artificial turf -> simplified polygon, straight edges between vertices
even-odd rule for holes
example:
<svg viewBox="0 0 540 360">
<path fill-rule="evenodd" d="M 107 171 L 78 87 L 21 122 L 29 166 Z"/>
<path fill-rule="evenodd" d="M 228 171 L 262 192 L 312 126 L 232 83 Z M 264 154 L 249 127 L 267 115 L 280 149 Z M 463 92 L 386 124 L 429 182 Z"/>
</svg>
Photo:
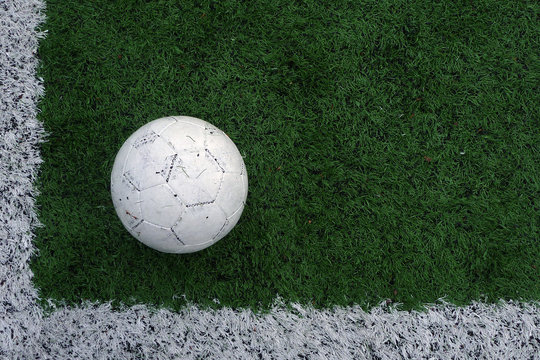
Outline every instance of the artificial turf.
<svg viewBox="0 0 540 360">
<path fill-rule="evenodd" d="M 47 35 L 39 49 L 46 94 L 40 105 L 40 116 L 50 137 L 41 149 L 44 160 L 39 181 L 38 211 L 43 227 L 38 229 L 35 242 L 40 254 L 31 262 L 41 297 L 76 304 L 83 300 L 143 303 L 179 308 L 188 300 L 203 306 L 237 306 L 265 309 L 277 298 L 322 307 L 359 304 L 367 308 L 387 299 L 408 309 L 442 298 L 457 304 L 504 299 L 540 300 L 540 163 L 538 3 L 531 1 L 333 1 L 320 3 L 296 1 L 161 1 L 47 0 Z M 116 152 L 128 136 L 145 122 L 168 115 L 188 115 L 205 119 L 227 132 L 243 154 L 250 180 L 248 202 L 238 226 L 224 239 L 204 251 L 188 255 L 161 254 L 139 243 L 124 230 L 113 209 L 109 191 L 110 172 Z"/>
</svg>

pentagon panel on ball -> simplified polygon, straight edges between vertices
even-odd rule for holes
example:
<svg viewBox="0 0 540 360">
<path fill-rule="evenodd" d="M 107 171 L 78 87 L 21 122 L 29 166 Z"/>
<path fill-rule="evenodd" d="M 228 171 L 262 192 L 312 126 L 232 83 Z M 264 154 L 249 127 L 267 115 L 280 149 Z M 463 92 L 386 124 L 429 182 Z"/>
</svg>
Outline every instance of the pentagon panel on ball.
<svg viewBox="0 0 540 360">
<path fill-rule="evenodd" d="M 241 155 L 234 143 L 225 133 L 209 123 L 200 119 L 184 116 L 173 116 L 155 120 L 141 127 L 128 138 L 117 154 L 111 174 L 111 195 L 117 214 L 125 228 L 137 239 L 151 248 L 168 253 L 188 253 L 201 250 L 213 244 L 228 234 L 238 221 L 245 205 L 248 189 L 247 172 Z"/>
</svg>

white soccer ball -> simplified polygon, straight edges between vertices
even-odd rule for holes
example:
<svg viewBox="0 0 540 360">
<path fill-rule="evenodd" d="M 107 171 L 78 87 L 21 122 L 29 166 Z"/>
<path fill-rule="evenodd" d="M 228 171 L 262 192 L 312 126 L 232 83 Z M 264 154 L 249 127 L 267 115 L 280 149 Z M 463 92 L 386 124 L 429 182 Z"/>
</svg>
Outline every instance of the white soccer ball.
<svg viewBox="0 0 540 360">
<path fill-rule="evenodd" d="M 137 239 L 151 248 L 168 253 L 188 253 L 201 250 L 215 243 L 229 233 L 239 220 L 244 207 L 248 191 L 248 178 L 242 157 L 232 140 L 222 131 L 205 121 L 188 116 L 173 116 L 155 120 L 143 126 L 129 137 L 117 154 L 111 176 L 111 195 L 117 213 L 125 228 Z"/>
</svg>

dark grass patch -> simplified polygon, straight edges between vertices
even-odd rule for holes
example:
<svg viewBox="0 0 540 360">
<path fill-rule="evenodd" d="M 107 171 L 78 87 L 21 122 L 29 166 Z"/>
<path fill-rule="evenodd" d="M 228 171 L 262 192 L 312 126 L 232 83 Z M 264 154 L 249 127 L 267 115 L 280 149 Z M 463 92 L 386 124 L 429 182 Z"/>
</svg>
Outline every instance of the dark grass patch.
<svg viewBox="0 0 540 360">
<path fill-rule="evenodd" d="M 336 1 L 329 5 L 284 1 L 251 2 L 101 1 L 70 2 L 49 0 L 45 28 L 49 31 L 39 50 L 46 89 L 40 117 L 51 136 L 43 148 L 44 163 L 38 185 L 40 218 L 45 226 L 37 231 L 36 244 L 40 252 L 31 265 L 42 297 L 77 303 L 82 299 L 149 303 L 177 308 L 185 303 L 183 296 L 203 306 L 244 306 L 266 308 L 277 297 L 321 307 L 359 303 L 366 308 L 388 298 L 409 308 L 443 297 L 460 305 L 475 299 L 540 299 L 540 147 L 538 72 L 533 69 L 538 60 L 538 5 L 533 2 L 444 2 L 427 6 L 424 2 Z M 225 130 L 244 154 L 250 182 L 249 202 L 238 225 L 229 236 L 205 251 L 183 256 L 160 254 L 138 243 L 124 229 L 115 215 L 109 193 L 109 179 L 114 157 L 124 140 L 142 124 L 159 117 L 180 114 L 197 116 Z"/>
</svg>

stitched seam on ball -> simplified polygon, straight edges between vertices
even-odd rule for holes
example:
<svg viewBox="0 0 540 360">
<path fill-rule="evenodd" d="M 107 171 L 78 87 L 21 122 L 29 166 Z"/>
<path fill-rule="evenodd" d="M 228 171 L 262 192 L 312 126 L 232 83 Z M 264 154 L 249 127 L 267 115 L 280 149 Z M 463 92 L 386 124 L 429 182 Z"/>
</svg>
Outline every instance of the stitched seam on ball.
<svg viewBox="0 0 540 360">
<path fill-rule="evenodd" d="M 125 172 L 125 168 L 128 160 L 131 153 L 134 148 L 132 144 L 131 143 L 128 152 L 128 153 L 125 158 L 124 161 L 122 168 L 122 174 L 126 173 Z"/>
<path fill-rule="evenodd" d="M 165 183 L 160 183 L 144 188 L 143 188 L 138 191 L 144 191 L 155 188 L 156 187 L 164 185 L 167 185 L 166 181 Z"/>
<path fill-rule="evenodd" d="M 205 129 L 206 127 L 203 125 L 199 124 L 195 122 L 192 122 L 188 120 L 184 120 L 177 117 L 178 116 L 173 116 L 177 123 L 182 123 L 192 125 Z"/>
<path fill-rule="evenodd" d="M 139 209 L 139 213 L 141 217 L 142 219 L 143 217 L 143 215 L 141 203 L 144 201 L 141 198 L 141 191 L 137 191 L 138 197 L 136 204 L 138 205 Z"/>
<path fill-rule="evenodd" d="M 165 184 L 162 184 L 167 186 L 173 195 L 174 197 L 178 198 L 179 201 L 185 206 L 186 206 L 186 201 L 179 196 L 170 185 L 167 181 Z"/>
<path fill-rule="evenodd" d="M 174 164 L 178 156 L 178 155 L 176 152 L 173 156 L 171 163 L 169 167 L 169 170 L 166 177 L 165 181 L 168 183 L 169 180 L 174 166 Z"/>
<path fill-rule="evenodd" d="M 227 220 L 228 220 L 234 216 L 240 211 L 244 209 L 245 204 L 243 201 L 242 203 L 237 210 L 235 210 L 228 218 L 227 216 Z"/>
<path fill-rule="evenodd" d="M 225 227 L 229 224 L 229 220 L 227 219 L 226 219 L 223 224 L 219 231 L 217 233 L 212 239 L 213 242 L 222 232 Z"/>
<path fill-rule="evenodd" d="M 169 128 L 169 127 L 178 122 L 179 121 L 173 118 L 175 117 L 167 117 L 173 119 L 174 121 L 169 124 L 163 128 L 163 129 L 159 131 L 160 132 L 156 134 L 159 136 L 161 136 L 161 134 Z"/>
<path fill-rule="evenodd" d="M 146 221 L 142 219 L 132 227 L 131 226 L 131 230 L 133 230 L 139 226 L 144 222 Z"/>
<path fill-rule="evenodd" d="M 175 237 L 182 245 L 186 245 L 181 239 L 178 235 L 174 230 L 172 227 L 170 228 L 171 232 Z"/>
<path fill-rule="evenodd" d="M 219 162 L 216 156 L 213 155 L 208 148 L 205 148 L 205 152 L 212 158 L 222 172 L 225 173 L 225 169 L 223 167 Z"/>
<path fill-rule="evenodd" d="M 132 185 L 135 189 L 136 190 L 140 192 L 142 190 L 140 189 L 139 189 L 131 179 L 127 176 L 126 177 L 126 173 L 125 171 L 122 175 L 127 181 L 128 183 Z M 145 190 L 147 189 L 142 189 Z"/>
<path fill-rule="evenodd" d="M 192 204 L 185 204 L 186 208 L 198 206 L 208 205 L 209 204 L 213 204 L 215 202 L 215 198 L 214 200 L 203 202 L 196 203 Z"/>
<path fill-rule="evenodd" d="M 170 227 L 166 227 L 152 222 L 147 220 L 143 219 L 143 222 L 149 225 L 159 228 L 163 230 L 168 230 L 172 229 Z"/>
<path fill-rule="evenodd" d="M 161 136 L 152 129 L 150 129 L 150 131 L 137 139 L 132 145 L 135 149 L 138 149 L 144 146 L 150 144 L 152 144 Z"/>
</svg>

